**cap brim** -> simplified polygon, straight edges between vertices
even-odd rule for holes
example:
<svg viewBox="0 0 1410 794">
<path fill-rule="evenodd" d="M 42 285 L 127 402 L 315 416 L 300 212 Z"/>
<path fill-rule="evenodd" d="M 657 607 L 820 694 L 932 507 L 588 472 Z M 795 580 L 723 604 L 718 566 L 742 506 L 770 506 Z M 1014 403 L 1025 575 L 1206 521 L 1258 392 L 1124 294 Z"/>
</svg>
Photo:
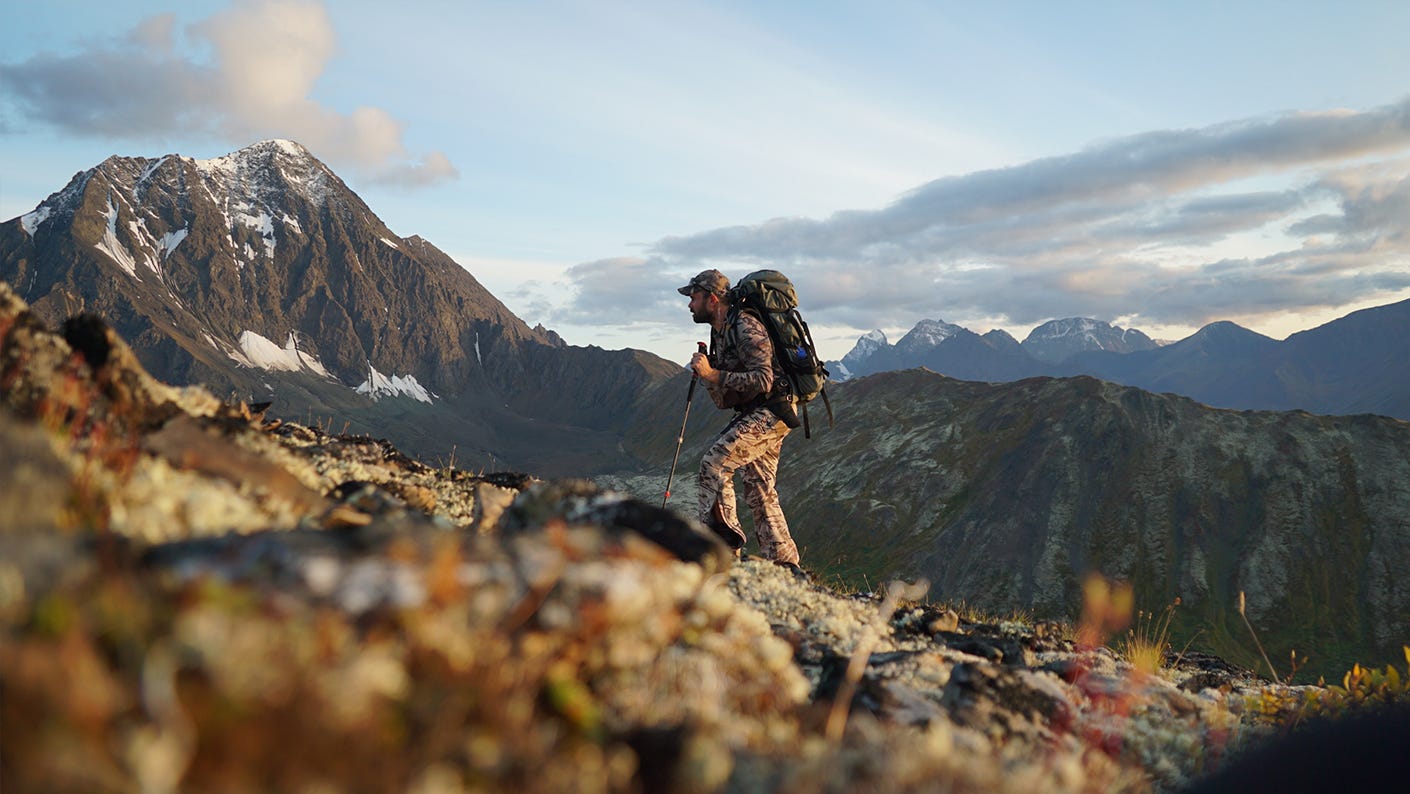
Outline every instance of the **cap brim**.
<svg viewBox="0 0 1410 794">
<path fill-rule="evenodd" d="M 696 289 L 695 285 L 691 284 L 683 287 L 678 288 L 678 293 L 683 295 L 688 296 Z"/>
</svg>

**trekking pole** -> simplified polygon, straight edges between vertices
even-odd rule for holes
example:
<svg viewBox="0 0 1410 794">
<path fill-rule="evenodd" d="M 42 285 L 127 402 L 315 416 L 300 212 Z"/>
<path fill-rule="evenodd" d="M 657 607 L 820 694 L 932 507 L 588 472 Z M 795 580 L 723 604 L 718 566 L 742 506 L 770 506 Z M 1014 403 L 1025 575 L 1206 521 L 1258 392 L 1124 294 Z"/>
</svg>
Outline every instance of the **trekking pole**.
<svg viewBox="0 0 1410 794">
<path fill-rule="evenodd" d="M 698 374 L 693 373 L 688 391 L 684 414 L 676 448 L 667 482 L 662 506 L 665 508 L 671 494 L 670 490 L 682 445 L 692 399 L 698 379 Z M 698 352 L 702 354 L 709 354 L 705 342 L 698 342 Z"/>
</svg>

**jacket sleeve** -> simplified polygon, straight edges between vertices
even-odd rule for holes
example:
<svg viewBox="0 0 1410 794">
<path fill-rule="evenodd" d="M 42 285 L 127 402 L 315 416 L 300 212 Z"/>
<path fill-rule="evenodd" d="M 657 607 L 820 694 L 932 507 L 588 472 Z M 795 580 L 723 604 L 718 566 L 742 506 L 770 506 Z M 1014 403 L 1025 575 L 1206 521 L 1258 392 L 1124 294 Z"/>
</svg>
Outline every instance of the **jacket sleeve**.
<svg viewBox="0 0 1410 794">
<path fill-rule="evenodd" d="M 768 394 L 772 388 L 774 379 L 772 343 L 761 321 L 749 313 L 742 312 L 737 315 L 735 328 L 736 350 L 737 363 L 723 370 L 718 384 L 707 384 L 712 399 L 718 407 L 729 408 Z"/>
</svg>

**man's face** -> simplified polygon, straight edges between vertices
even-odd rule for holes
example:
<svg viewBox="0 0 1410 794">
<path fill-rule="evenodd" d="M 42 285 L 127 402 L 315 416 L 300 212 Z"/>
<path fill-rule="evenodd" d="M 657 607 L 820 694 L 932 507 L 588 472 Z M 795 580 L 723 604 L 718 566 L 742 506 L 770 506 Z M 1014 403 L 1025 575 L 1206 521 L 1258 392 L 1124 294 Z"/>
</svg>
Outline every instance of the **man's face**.
<svg viewBox="0 0 1410 794">
<path fill-rule="evenodd" d="M 689 309 L 696 324 L 709 324 L 712 320 L 712 294 L 703 290 L 693 290 L 690 296 Z"/>
</svg>

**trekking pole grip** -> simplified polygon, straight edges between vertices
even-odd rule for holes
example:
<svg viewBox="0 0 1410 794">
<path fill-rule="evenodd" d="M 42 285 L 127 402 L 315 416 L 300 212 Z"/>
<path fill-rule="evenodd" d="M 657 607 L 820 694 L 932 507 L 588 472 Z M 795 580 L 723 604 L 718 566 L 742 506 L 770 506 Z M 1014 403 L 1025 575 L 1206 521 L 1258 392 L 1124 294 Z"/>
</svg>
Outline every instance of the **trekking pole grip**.
<svg viewBox="0 0 1410 794">
<path fill-rule="evenodd" d="M 699 379 L 698 374 L 693 372 L 691 381 L 688 389 L 687 406 L 692 398 L 695 387 Z M 698 352 L 704 355 L 708 355 L 708 349 L 705 342 L 697 342 Z M 685 431 L 683 426 L 682 433 Z"/>
</svg>

